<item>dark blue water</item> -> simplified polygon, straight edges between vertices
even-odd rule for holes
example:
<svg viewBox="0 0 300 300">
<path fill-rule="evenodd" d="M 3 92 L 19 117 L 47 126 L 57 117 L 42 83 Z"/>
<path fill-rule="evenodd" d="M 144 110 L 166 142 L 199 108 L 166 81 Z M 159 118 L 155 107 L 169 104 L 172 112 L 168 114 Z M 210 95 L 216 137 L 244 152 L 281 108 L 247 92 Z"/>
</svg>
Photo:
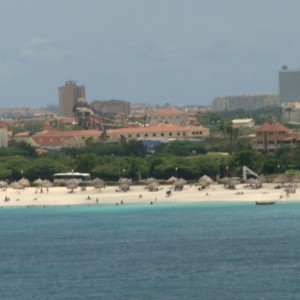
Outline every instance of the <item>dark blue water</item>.
<svg viewBox="0 0 300 300">
<path fill-rule="evenodd" d="M 239 299 L 273 299 L 300 299 L 300 203 L 279 203 L 269 206 L 256 206 L 252 203 L 244 204 L 216 204 L 113 206 L 93 206 L 33 208 L 1 208 L 0 216 L 0 299 L 175 299 L 224 299 L 228 300 Z"/>
</svg>

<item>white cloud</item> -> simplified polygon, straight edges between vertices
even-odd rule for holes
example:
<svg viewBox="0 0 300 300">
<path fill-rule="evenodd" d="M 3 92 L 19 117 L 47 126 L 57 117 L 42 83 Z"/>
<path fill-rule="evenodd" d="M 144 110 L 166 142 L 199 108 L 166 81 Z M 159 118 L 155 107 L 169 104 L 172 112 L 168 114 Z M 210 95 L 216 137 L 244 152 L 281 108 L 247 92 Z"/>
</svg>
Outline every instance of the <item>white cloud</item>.
<svg viewBox="0 0 300 300">
<path fill-rule="evenodd" d="M 19 49 L 19 54 L 21 58 L 30 61 L 59 61 L 63 59 L 63 53 L 59 51 L 59 49 L 48 39 L 43 38 L 39 37 L 34 37 L 25 42 L 25 44 Z"/>
</svg>

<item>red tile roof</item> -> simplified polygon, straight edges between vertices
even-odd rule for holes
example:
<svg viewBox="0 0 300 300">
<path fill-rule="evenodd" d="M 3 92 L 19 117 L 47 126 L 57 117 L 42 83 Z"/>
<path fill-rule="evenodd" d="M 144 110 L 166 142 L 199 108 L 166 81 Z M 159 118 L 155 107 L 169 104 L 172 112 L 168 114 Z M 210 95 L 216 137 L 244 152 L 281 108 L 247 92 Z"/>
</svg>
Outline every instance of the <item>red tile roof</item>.
<svg viewBox="0 0 300 300">
<path fill-rule="evenodd" d="M 300 136 L 294 136 L 296 135 L 292 136 L 288 136 L 282 139 L 282 141 L 288 142 L 289 141 L 299 141 L 300 140 Z"/>
<path fill-rule="evenodd" d="M 46 130 L 44 131 L 38 132 L 34 135 L 37 136 L 64 136 L 62 137 L 69 136 L 88 135 L 101 135 L 102 131 L 98 130 L 79 130 L 61 131 L 50 131 Z"/>
<path fill-rule="evenodd" d="M 23 131 L 25 132 L 20 132 L 15 134 L 14 136 L 17 137 L 28 137 L 30 133 L 30 131 Z"/>
<path fill-rule="evenodd" d="M 274 124 L 272 124 L 272 125 L 266 122 L 260 127 L 256 129 L 256 132 L 287 132 L 290 130 L 281 124 L 282 123 L 277 122 Z"/>
</svg>

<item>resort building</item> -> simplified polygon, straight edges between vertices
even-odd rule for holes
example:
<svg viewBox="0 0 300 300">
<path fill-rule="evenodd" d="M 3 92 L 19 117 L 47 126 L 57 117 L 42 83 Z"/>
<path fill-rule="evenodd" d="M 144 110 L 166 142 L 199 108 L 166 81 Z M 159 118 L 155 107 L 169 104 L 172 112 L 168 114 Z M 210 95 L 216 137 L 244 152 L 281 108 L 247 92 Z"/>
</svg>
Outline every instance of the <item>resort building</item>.
<svg viewBox="0 0 300 300">
<path fill-rule="evenodd" d="M 267 153 L 273 153 L 278 149 L 281 147 L 281 143 L 285 137 L 286 138 L 289 134 L 289 129 L 284 126 L 278 122 L 274 124 L 264 123 L 264 124 L 256 129 L 256 136 L 254 140 L 253 139 L 252 147 L 254 150 L 263 151 Z"/>
<path fill-rule="evenodd" d="M 98 130 L 76 130 L 71 131 L 45 131 L 39 132 L 32 136 L 31 138 L 35 145 L 41 148 L 50 149 L 60 149 L 64 147 L 70 148 L 75 147 L 82 147 L 86 145 L 89 138 L 93 142 L 100 141 L 100 137 L 102 132 Z"/>
<path fill-rule="evenodd" d="M 30 139 L 32 144 L 40 148 L 51 150 L 58 150 L 65 147 L 71 148 L 72 147 L 85 147 L 88 143 L 97 142 L 118 143 L 125 139 L 127 141 L 132 140 L 153 141 L 162 142 L 174 140 L 200 140 L 209 137 L 209 129 L 202 126 L 181 126 L 170 124 L 162 124 L 164 123 L 153 126 L 143 127 L 134 127 L 106 130 L 108 131 L 92 130 L 52 131 L 46 130 L 35 134 Z M 105 139 L 102 137 L 105 132 Z"/>
<path fill-rule="evenodd" d="M 74 106 L 79 98 L 84 98 L 85 100 L 85 86 L 78 86 L 76 85 L 76 81 L 66 81 L 64 86 L 62 86 L 58 88 L 59 94 L 59 108 L 60 114 L 66 117 L 71 117 L 75 114 L 73 112 Z"/>
<path fill-rule="evenodd" d="M 108 137 L 109 135 L 108 141 L 113 142 L 120 142 L 121 139 L 124 138 L 128 141 L 129 140 L 153 140 L 162 141 L 175 140 L 198 139 L 205 138 L 209 137 L 209 128 L 201 126 L 182 126 L 171 124 L 161 123 L 153 126 L 133 128 L 125 128 L 109 130 L 107 131 Z"/>
<path fill-rule="evenodd" d="M 278 95 L 274 94 L 254 94 L 250 95 L 243 95 L 229 96 L 217 97 L 213 100 L 212 105 L 212 111 L 226 111 L 245 110 L 249 111 L 250 110 L 254 110 L 268 106 L 278 105 L 279 100 L 278 99 Z"/>
<path fill-rule="evenodd" d="M 279 74 L 279 93 L 280 103 L 283 104 L 289 102 L 300 102 L 300 69 L 296 70 L 288 70 L 288 66 L 283 66 L 281 71 L 280 69 Z"/>
<path fill-rule="evenodd" d="M 174 108 L 167 108 L 156 111 L 148 116 L 148 122 L 150 126 L 155 125 L 161 123 L 168 123 L 177 125 L 181 125 L 181 126 L 190 124 L 189 123 L 189 114 L 186 113 L 182 111 L 178 110 Z"/>
</svg>

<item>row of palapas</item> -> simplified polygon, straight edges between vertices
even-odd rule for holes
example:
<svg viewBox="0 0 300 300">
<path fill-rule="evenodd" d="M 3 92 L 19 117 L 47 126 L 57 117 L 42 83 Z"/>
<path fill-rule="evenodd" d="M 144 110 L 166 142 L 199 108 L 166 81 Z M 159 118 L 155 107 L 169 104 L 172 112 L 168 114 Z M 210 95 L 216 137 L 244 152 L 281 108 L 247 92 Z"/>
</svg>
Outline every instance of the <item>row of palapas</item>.
<svg viewBox="0 0 300 300">
<path fill-rule="evenodd" d="M 7 181 L 0 181 L 0 189 L 12 188 L 18 190 L 23 189 L 27 187 L 33 186 L 40 189 L 47 188 L 47 189 L 53 186 L 52 182 L 48 180 L 43 180 L 39 178 L 31 183 L 28 179 L 24 178 L 9 184 Z M 280 174 L 271 182 L 279 184 L 294 183 L 300 183 L 300 175 L 294 177 L 290 179 L 286 174 Z M 178 191 L 182 190 L 187 183 L 185 179 L 172 176 L 172 177 L 165 181 L 165 183 L 173 185 L 175 191 L 178 190 Z M 160 189 L 160 181 L 157 179 L 152 177 L 146 179 L 141 182 L 145 184 L 145 188 L 151 191 L 156 191 Z M 224 177 L 219 180 L 219 183 L 224 184 L 225 187 L 230 188 L 234 187 L 240 183 L 240 178 L 236 177 Z M 132 180 L 127 178 L 120 178 L 118 182 L 118 189 L 115 191 L 128 191 L 132 184 Z M 203 189 L 207 187 L 215 181 L 207 175 L 202 175 L 196 184 L 199 186 L 199 189 Z M 266 177 L 262 176 L 259 178 L 250 178 L 244 182 L 256 188 L 261 187 L 263 183 L 267 182 Z M 73 192 L 80 185 L 80 181 L 75 179 L 71 179 L 66 182 L 66 188 Z M 91 181 L 91 185 L 95 188 L 100 190 L 106 186 L 105 181 L 99 178 L 95 178 L 95 179 Z"/>
</svg>

